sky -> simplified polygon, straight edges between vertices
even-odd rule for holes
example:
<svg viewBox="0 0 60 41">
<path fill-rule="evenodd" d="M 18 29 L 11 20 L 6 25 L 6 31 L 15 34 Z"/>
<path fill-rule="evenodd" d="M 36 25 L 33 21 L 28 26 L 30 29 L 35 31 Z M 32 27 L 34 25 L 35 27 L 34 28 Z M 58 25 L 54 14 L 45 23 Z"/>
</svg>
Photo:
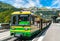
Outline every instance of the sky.
<svg viewBox="0 0 60 41">
<path fill-rule="evenodd" d="M 13 6 L 17 8 L 23 7 L 27 8 L 32 7 L 36 7 L 40 8 L 40 7 L 53 8 L 60 8 L 60 0 L 0 0 L 1 1 L 5 3 L 11 4 Z"/>
</svg>

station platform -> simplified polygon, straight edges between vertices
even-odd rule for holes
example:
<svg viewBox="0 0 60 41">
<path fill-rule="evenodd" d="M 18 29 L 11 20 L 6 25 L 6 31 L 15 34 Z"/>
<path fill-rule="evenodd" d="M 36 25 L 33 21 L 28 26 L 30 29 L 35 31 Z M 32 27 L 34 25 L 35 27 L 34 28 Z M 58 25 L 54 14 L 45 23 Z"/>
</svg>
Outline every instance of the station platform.
<svg viewBox="0 0 60 41">
<path fill-rule="evenodd" d="M 52 23 L 48 30 L 47 30 L 45 35 L 43 39 L 41 40 L 44 41 L 60 41 L 60 23 Z"/>
<path fill-rule="evenodd" d="M 10 30 L 8 29 L 0 29 L 0 33 Z"/>
</svg>

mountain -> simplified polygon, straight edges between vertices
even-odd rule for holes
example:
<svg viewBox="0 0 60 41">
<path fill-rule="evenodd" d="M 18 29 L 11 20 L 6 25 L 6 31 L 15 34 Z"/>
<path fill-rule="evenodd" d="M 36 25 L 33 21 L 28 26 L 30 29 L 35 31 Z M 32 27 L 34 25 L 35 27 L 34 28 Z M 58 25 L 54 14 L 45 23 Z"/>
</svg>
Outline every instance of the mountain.
<svg viewBox="0 0 60 41">
<path fill-rule="evenodd" d="M 0 8 L 15 8 L 9 4 L 1 2 L 0 3 Z"/>
<path fill-rule="evenodd" d="M 53 16 L 58 16 L 58 15 L 60 11 L 60 10 L 59 10 L 55 8 L 50 9 L 44 8 L 38 8 L 40 9 L 36 11 L 35 14 L 42 16 L 41 17 L 49 19 Z M 41 15 L 41 14 L 42 14 L 43 15 Z"/>
<path fill-rule="evenodd" d="M 0 23 L 5 23 L 10 21 L 11 13 L 17 9 L 17 8 L 14 7 L 9 4 L 1 2 L 0 3 Z"/>
<path fill-rule="evenodd" d="M 10 10 L 8 9 L 12 10 L 10 9 L 14 10 L 17 9 L 15 7 L 11 6 L 11 5 L 6 3 L 0 2 L 0 13 L 1 11 Z"/>
</svg>

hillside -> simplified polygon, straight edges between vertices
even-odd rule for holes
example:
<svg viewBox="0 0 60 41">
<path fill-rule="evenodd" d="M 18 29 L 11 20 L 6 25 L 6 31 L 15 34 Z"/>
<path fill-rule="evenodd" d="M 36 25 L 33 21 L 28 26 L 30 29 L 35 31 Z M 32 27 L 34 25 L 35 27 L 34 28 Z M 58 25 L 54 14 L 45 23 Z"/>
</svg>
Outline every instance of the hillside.
<svg viewBox="0 0 60 41">
<path fill-rule="evenodd" d="M 8 4 L 1 2 L 0 3 L 0 23 L 4 22 L 3 23 L 9 22 L 11 15 L 12 12 L 15 11 L 16 8 Z"/>
<path fill-rule="evenodd" d="M 0 3 L 0 8 L 15 8 L 9 4 L 8 4 L 1 2 Z"/>
</svg>

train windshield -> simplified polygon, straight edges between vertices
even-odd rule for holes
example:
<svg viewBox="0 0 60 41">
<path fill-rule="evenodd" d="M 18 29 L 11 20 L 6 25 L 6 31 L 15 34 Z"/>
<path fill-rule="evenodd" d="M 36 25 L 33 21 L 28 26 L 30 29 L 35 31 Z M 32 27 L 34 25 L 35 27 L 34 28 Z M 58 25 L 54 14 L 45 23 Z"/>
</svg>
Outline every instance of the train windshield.
<svg viewBox="0 0 60 41">
<path fill-rule="evenodd" d="M 30 15 L 18 15 L 18 25 L 30 25 Z"/>
</svg>

